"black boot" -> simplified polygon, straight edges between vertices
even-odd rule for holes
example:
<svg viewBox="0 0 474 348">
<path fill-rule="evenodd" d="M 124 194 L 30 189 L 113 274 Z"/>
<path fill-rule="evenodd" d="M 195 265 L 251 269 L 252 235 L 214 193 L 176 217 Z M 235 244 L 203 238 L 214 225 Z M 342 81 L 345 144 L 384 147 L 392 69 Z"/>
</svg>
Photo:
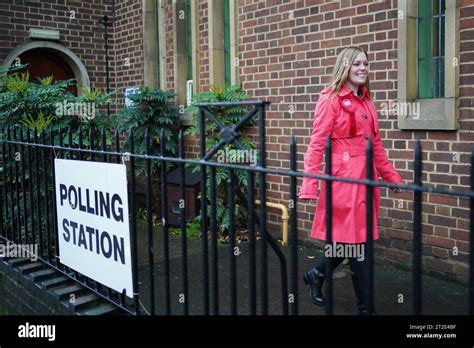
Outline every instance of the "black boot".
<svg viewBox="0 0 474 348">
<path fill-rule="evenodd" d="M 368 297 L 368 264 L 360 261 L 352 260 L 351 263 L 352 277 L 352 281 L 357 300 L 357 315 L 377 315 L 375 308 L 372 303 L 372 311 L 369 311 Z"/>
<path fill-rule="evenodd" d="M 315 305 L 321 306 L 325 306 L 325 300 L 322 293 L 322 289 L 324 278 L 324 274 L 316 268 L 314 267 L 308 271 L 304 274 L 303 279 L 305 283 L 310 285 L 310 298 Z"/>
</svg>

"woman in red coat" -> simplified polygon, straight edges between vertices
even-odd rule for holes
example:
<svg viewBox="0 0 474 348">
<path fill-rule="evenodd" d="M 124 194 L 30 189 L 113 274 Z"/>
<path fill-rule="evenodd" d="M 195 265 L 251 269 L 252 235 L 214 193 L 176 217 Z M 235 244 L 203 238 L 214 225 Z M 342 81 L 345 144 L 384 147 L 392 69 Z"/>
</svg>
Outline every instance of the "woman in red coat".
<svg viewBox="0 0 474 348">
<path fill-rule="evenodd" d="M 403 184 L 403 180 L 388 160 L 381 142 L 377 113 L 370 96 L 368 73 L 368 57 L 366 52 L 358 47 L 351 46 L 343 49 L 338 55 L 329 86 L 322 91 L 315 110 L 313 128 L 304 163 L 305 173 L 322 174 L 324 170 L 320 171 L 327 136 L 331 136 L 332 152 L 332 175 L 357 179 L 366 179 L 366 149 L 368 139 L 372 141 L 374 162 L 373 173 L 385 181 Z M 310 298 L 317 305 L 324 305 L 325 301 L 321 291 L 325 274 L 335 269 L 346 257 L 350 258 L 353 284 L 358 302 L 358 314 L 375 314 L 367 311 L 368 305 L 365 300 L 367 295 L 368 268 L 364 257 L 366 238 L 366 187 L 362 185 L 334 181 L 332 185 L 332 210 L 333 214 L 332 235 L 333 247 L 326 246 L 324 255 L 319 259 L 316 266 L 304 274 L 304 281 L 311 286 Z M 311 233 L 312 238 L 326 240 L 325 216 L 326 212 L 325 182 L 323 179 Z M 314 200 L 318 198 L 318 179 L 304 177 L 299 195 L 301 199 Z M 378 239 L 378 216 L 380 201 L 380 188 L 374 186 L 373 239 Z M 355 250 L 362 252 L 354 256 Z M 335 255 L 335 249 L 342 252 Z M 343 254 L 348 250 L 352 255 Z"/>
</svg>

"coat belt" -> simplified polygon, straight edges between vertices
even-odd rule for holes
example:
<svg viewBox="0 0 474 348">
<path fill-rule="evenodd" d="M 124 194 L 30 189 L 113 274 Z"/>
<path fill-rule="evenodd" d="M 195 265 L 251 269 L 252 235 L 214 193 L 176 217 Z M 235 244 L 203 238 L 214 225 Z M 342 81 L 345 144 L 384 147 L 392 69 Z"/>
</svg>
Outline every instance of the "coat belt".
<svg viewBox="0 0 474 348">
<path fill-rule="evenodd" d="M 347 153 L 350 157 L 365 156 L 366 156 L 366 147 L 364 146 L 347 146 L 335 145 L 335 143 L 332 147 L 332 152 L 338 154 L 343 154 L 343 155 Z"/>
</svg>

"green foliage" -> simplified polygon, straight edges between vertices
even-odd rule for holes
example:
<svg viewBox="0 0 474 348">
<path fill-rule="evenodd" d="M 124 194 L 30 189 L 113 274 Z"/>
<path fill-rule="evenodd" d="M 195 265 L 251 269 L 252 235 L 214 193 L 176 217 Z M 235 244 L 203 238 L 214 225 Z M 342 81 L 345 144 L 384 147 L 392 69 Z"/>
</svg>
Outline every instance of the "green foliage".
<svg viewBox="0 0 474 348">
<path fill-rule="evenodd" d="M 165 155 L 172 156 L 177 154 L 177 137 L 179 126 L 179 115 L 178 108 L 172 102 L 172 98 L 176 95 L 173 93 L 147 87 L 142 87 L 133 93 L 129 94 L 129 98 L 133 105 L 123 108 L 113 120 L 113 125 L 123 132 L 132 129 L 134 133 L 134 153 L 145 153 L 145 133 L 148 128 L 150 142 L 150 154 L 157 155 L 161 154 L 160 147 L 160 143 L 161 131 L 164 130 L 165 144 Z M 153 170 L 155 170 L 160 166 L 160 161 L 153 161 Z M 143 161 L 137 163 L 139 167 Z"/>
<path fill-rule="evenodd" d="M 42 78 L 38 78 L 39 81 L 42 86 L 46 87 L 51 85 L 53 81 L 53 76 L 51 76 L 53 75 Z"/>
<path fill-rule="evenodd" d="M 38 79 L 38 83 L 29 82 L 29 72 L 21 72 L 25 65 L 13 66 L 8 70 L 0 72 L 0 81 L 4 85 L 0 92 L 0 127 L 10 127 L 21 124 L 26 125 L 31 129 L 41 131 L 49 126 L 54 135 L 58 133 L 59 129 L 63 129 L 63 141 L 67 143 L 66 129 L 70 129 L 73 135 L 73 146 L 77 146 L 79 141 L 79 129 L 81 129 L 84 141 L 84 146 L 88 146 L 88 135 L 90 126 L 95 130 L 97 140 L 99 129 L 110 127 L 110 119 L 100 107 L 113 102 L 112 97 L 113 93 L 103 93 L 96 88 L 89 89 L 81 88 L 83 94 L 77 97 L 70 93 L 67 89 L 74 83 L 74 79 L 53 82 L 53 76 Z M 81 114 L 67 114 L 65 106 L 73 108 L 72 106 L 81 106 L 93 110 L 93 117 L 85 117 Z"/>
<path fill-rule="evenodd" d="M 195 221 L 191 221 L 186 224 L 186 233 L 187 237 L 192 238 L 199 238 L 201 234 L 201 228 L 199 220 L 193 220 Z M 170 232 L 174 235 L 180 236 L 182 231 L 181 228 L 172 228 Z"/>
<path fill-rule="evenodd" d="M 88 100 L 92 101 L 96 101 L 102 94 L 102 93 L 99 89 L 94 87 L 90 89 L 88 88 L 81 87 L 80 89 L 83 94 Z"/>
<path fill-rule="evenodd" d="M 216 216 L 219 233 L 226 234 L 230 226 L 230 211 L 227 206 L 227 182 L 229 175 L 228 169 L 216 168 Z M 241 88 L 240 83 L 235 85 L 223 87 L 211 86 L 209 91 L 194 96 L 193 102 L 235 102 L 244 100 L 250 97 Z M 237 106 L 227 107 L 213 106 L 208 108 L 224 126 L 232 127 L 239 122 L 248 111 L 247 107 Z M 208 151 L 218 145 L 220 141 L 220 129 L 214 121 L 206 117 L 206 147 Z M 247 217 L 247 212 L 245 207 L 237 196 L 235 196 L 235 211 L 233 212 L 237 228 L 245 226 Z M 198 107 L 193 105 L 186 109 L 194 118 L 194 126 L 190 127 L 186 133 L 196 136 L 200 133 Z M 247 172 L 240 170 L 234 170 L 235 180 L 236 184 L 241 190 L 245 196 L 248 185 L 248 176 Z M 256 149 L 249 138 L 241 135 L 238 139 L 247 151 L 252 151 Z M 211 213 L 210 198 L 211 185 L 210 180 L 210 170 L 208 169 L 206 194 L 207 192 L 208 210 L 208 217 Z M 232 143 L 221 147 L 221 151 L 230 151 L 241 150 Z M 247 127 L 255 124 L 255 116 L 246 123 Z M 200 167 L 195 165 L 192 171 L 199 171 Z M 199 215 L 196 221 L 200 221 L 201 216 Z"/>
<path fill-rule="evenodd" d="M 38 113 L 38 117 L 35 119 L 29 114 L 26 115 L 20 122 L 25 125 L 29 128 L 34 131 L 36 131 L 39 133 L 48 128 L 52 121 L 52 116 L 50 115 L 46 117 L 45 117 L 41 111 L 39 112 Z"/>
<path fill-rule="evenodd" d="M 211 86 L 209 91 L 195 95 L 193 99 L 193 103 L 210 102 L 235 102 L 244 100 L 251 97 L 241 90 L 241 84 L 235 84 L 235 85 L 223 87 Z M 209 107 L 209 111 L 213 113 L 225 126 L 232 126 L 238 123 L 247 110 L 245 107 L 239 106 L 233 107 Z M 211 137 L 209 145 L 215 146 L 218 142 L 219 136 L 219 130 L 217 125 L 211 120 L 206 120 L 206 136 Z M 195 121 L 193 126 L 189 128 L 186 134 L 196 135 L 199 134 L 199 121 L 198 106 L 190 105 L 187 110 L 193 117 Z M 251 125 L 255 124 L 255 119 L 251 119 L 248 124 Z"/>
<path fill-rule="evenodd" d="M 29 82 L 29 72 L 25 72 L 27 73 L 16 74 L 12 76 L 5 76 L 4 81 L 6 90 L 10 92 L 15 93 L 24 94 L 28 86 Z"/>
</svg>

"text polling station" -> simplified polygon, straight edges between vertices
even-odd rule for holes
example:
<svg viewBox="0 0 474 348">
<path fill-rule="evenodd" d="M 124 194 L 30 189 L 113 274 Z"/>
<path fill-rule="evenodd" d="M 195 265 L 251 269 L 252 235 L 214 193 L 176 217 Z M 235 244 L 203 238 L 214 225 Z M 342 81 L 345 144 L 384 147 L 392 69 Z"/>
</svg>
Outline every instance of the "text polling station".
<svg viewBox="0 0 474 348">
<path fill-rule="evenodd" d="M 56 206 L 58 226 L 59 254 L 61 263 L 121 293 L 125 290 L 127 296 L 132 298 L 133 292 L 128 202 L 126 166 L 118 164 L 55 159 L 55 172 Z"/>
</svg>

